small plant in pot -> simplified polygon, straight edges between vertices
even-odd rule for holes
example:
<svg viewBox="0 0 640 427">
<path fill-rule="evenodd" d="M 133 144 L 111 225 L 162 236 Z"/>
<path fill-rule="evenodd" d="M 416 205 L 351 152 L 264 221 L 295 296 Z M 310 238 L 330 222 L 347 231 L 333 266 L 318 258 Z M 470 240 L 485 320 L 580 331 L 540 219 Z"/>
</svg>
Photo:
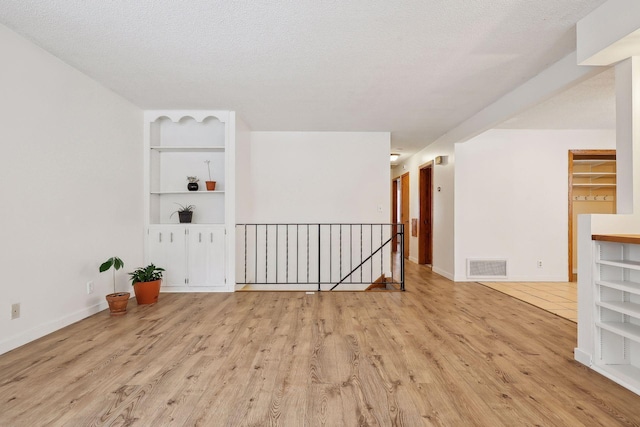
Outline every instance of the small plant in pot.
<svg viewBox="0 0 640 427">
<path fill-rule="evenodd" d="M 199 188 L 198 181 L 200 180 L 195 176 L 187 176 L 188 183 L 187 186 L 188 191 L 197 191 Z"/>
<path fill-rule="evenodd" d="M 171 213 L 170 218 L 176 213 L 178 213 L 180 223 L 191 223 L 192 221 L 193 211 L 196 207 L 194 205 L 190 205 L 184 206 L 178 203 L 175 203 L 181 208 Z"/>
<path fill-rule="evenodd" d="M 211 161 L 209 160 L 205 160 L 206 165 L 207 164 L 209 180 L 207 181 L 205 181 L 207 190 L 210 191 L 215 191 L 216 181 L 213 181 L 211 177 L 210 166 Z"/>
<path fill-rule="evenodd" d="M 163 275 L 164 269 L 157 267 L 153 264 L 151 264 L 145 267 L 140 267 L 130 274 L 136 298 L 139 305 L 156 303 L 158 300 L 159 292 Z"/>
<path fill-rule="evenodd" d="M 123 261 L 117 257 L 112 257 L 100 265 L 99 272 L 105 272 L 112 268 L 113 268 L 113 293 L 106 295 L 106 299 L 109 305 L 110 312 L 111 316 L 120 316 L 125 314 L 130 296 L 130 292 L 116 292 L 115 285 L 115 272 L 124 267 Z"/>
</svg>

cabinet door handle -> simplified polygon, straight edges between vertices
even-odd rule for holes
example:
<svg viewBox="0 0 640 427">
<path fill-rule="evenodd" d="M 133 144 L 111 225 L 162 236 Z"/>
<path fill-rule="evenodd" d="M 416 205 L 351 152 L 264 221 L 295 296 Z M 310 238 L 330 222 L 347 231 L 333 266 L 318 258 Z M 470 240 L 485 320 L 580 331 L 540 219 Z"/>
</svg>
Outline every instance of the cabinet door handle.
<svg viewBox="0 0 640 427">
<path fill-rule="evenodd" d="M 160 231 L 159 236 L 159 243 L 163 242 L 162 241 L 162 234 Z"/>
<path fill-rule="evenodd" d="M 211 231 L 210 236 L 210 242 L 213 243 L 213 234 Z"/>
<path fill-rule="evenodd" d="M 171 232 L 170 235 L 170 241 L 172 244 L 173 240 L 173 232 Z"/>
<path fill-rule="evenodd" d="M 199 243 L 203 242 L 202 241 L 202 234 L 200 231 L 199 236 Z"/>
</svg>

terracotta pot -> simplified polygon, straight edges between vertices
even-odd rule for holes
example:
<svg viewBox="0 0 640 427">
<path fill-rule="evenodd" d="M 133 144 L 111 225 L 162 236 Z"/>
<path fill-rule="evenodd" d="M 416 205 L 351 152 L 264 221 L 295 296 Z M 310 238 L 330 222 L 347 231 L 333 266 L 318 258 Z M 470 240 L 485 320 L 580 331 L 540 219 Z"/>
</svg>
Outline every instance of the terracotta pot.
<svg viewBox="0 0 640 427">
<path fill-rule="evenodd" d="M 159 292 L 161 284 L 161 280 L 155 280 L 157 281 L 145 282 L 138 282 L 133 285 L 136 298 L 138 305 L 150 304 L 155 304 L 158 300 Z"/>
<path fill-rule="evenodd" d="M 106 295 L 106 299 L 109 305 L 110 313 L 111 316 L 121 316 L 126 314 L 126 310 L 130 296 L 130 292 L 122 292 L 118 293 L 114 293 Z"/>
<path fill-rule="evenodd" d="M 206 187 L 208 191 L 213 191 L 215 190 L 216 182 L 217 181 L 206 181 Z"/>
</svg>

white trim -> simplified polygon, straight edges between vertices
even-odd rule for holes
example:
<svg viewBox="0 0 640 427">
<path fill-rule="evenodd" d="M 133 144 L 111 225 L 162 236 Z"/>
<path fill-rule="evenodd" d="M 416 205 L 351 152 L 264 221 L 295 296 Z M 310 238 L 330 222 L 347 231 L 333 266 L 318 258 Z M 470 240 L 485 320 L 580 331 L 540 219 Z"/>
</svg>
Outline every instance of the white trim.
<svg viewBox="0 0 640 427">
<path fill-rule="evenodd" d="M 104 310 L 108 308 L 108 304 L 106 300 L 82 309 L 70 314 L 36 326 L 4 340 L 0 341 L 0 354 L 3 354 L 35 340 L 57 331 L 63 328 Z"/>
<path fill-rule="evenodd" d="M 574 347 L 574 359 L 580 363 L 587 366 L 591 366 L 592 362 L 592 358 L 591 354 L 588 353 L 576 347 L 575 349 Z"/>
<path fill-rule="evenodd" d="M 602 367 L 595 364 L 589 365 L 593 370 L 625 388 L 629 390 L 638 395 L 640 395 L 640 387 L 637 386 L 637 382 L 633 382 L 625 381 L 623 377 L 610 372 L 606 370 L 606 367 Z"/>
<path fill-rule="evenodd" d="M 179 286 L 163 287 L 160 289 L 160 293 L 198 293 L 221 292 L 230 292 L 230 291 L 225 284 L 218 286 Z"/>
<path fill-rule="evenodd" d="M 448 279 L 452 281 L 454 281 L 454 275 L 451 273 L 434 266 L 432 266 L 432 272 L 433 272 Z"/>
</svg>

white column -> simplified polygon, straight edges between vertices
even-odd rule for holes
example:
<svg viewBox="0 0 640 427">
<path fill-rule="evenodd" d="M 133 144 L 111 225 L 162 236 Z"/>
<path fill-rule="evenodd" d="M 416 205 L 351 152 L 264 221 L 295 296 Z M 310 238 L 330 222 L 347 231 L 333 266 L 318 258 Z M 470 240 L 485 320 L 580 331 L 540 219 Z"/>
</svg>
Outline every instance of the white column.
<svg viewBox="0 0 640 427">
<path fill-rule="evenodd" d="M 615 66 L 616 76 L 616 123 L 617 179 L 617 213 L 622 214 L 640 213 L 640 57 L 632 57 L 622 61 Z"/>
</svg>

